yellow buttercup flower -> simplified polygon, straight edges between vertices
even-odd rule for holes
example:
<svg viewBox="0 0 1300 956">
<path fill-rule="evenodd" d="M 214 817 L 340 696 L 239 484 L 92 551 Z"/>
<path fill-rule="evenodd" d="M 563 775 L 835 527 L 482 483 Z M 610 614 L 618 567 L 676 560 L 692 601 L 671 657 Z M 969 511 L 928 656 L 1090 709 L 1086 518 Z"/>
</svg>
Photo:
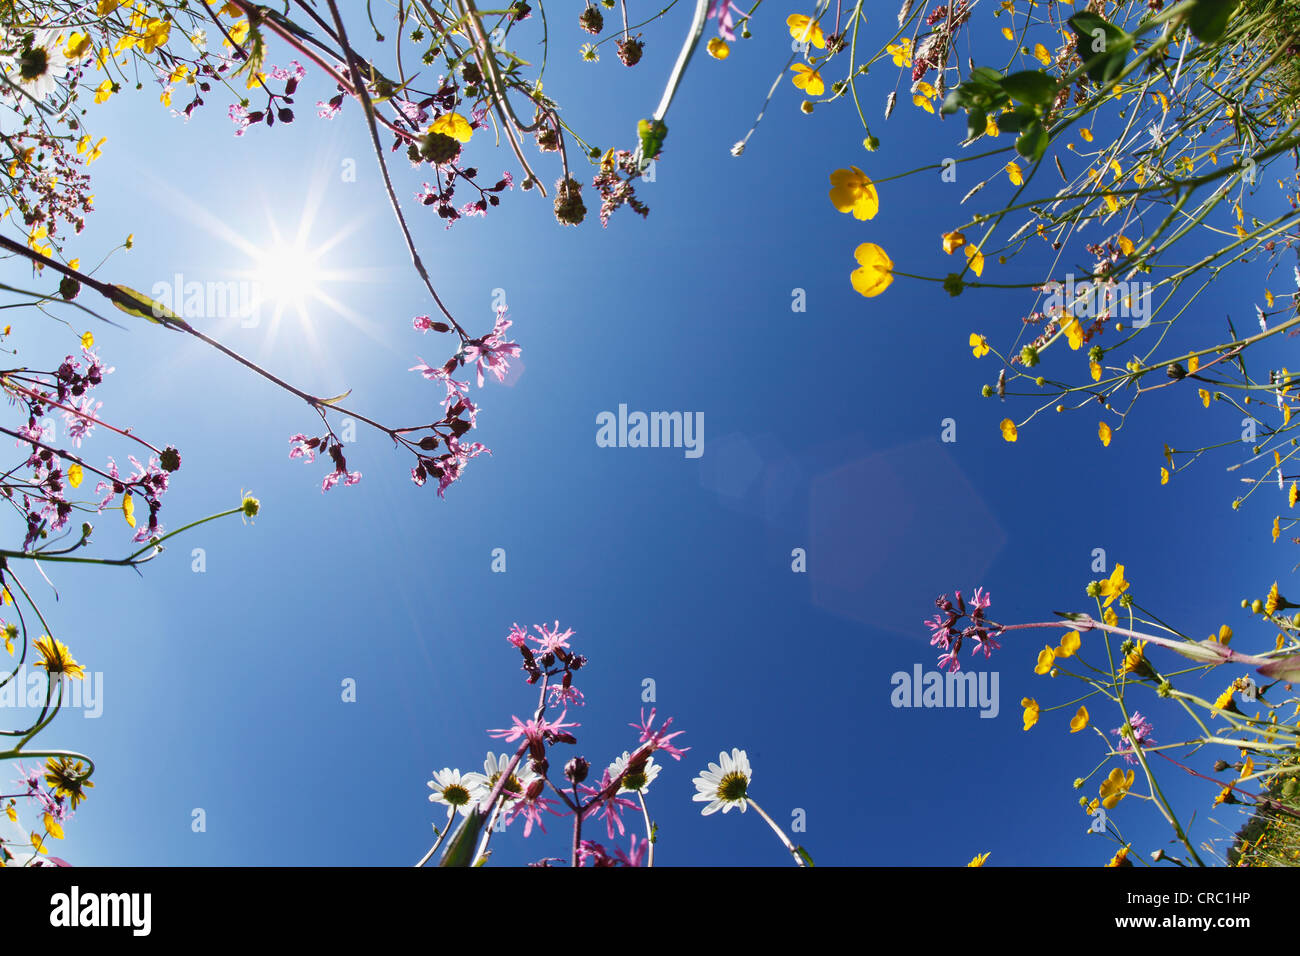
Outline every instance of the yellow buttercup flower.
<svg viewBox="0 0 1300 956">
<path fill-rule="evenodd" d="M 969 266 L 975 273 L 977 277 L 982 275 L 984 264 L 984 258 L 978 247 L 970 245 L 965 245 L 964 247 Z"/>
<path fill-rule="evenodd" d="M 942 246 L 946 254 L 951 255 L 954 250 L 965 243 L 965 235 L 958 231 L 954 231 L 943 234 L 942 239 Z"/>
<path fill-rule="evenodd" d="M 1124 846 L 1119 849 L 1105 866 L 1107 868 L 1131 867 L 1133 864 L 1127 860 L 1130 847 Z"/>
<path fill-rule="evenodd" d="M 1275 517 L 1271 530 L 1273 543 L 1276 543 L 1280 535 L 1280 517 Z"/>
<path fill-rule="evenodd" d="M 872 243 L 862 243 L 855 251 L 855 257 L 860 267 L 851 273 L 851 282 L 855 290 L 865 297 L 873 297 L 883 292 L 893 282 L 892 269 L 893 263 L 881 247 Z"/>
<path fill-rule="evenodd" d="M 1104 447 L 1108 447 L 1111 441 L 1112 435 L 1112 429 L 1106 422 L 1099 423 L 1098 435 L 1100 440 Z"/>
<path fill-rule="evenodd" d="M 1055 656 L 1061 658 L 1067 658 L 1074 655 L 1078 651 L 1081 646 L 1081 635 L 1076 631 L 1071 631 L 1062 637 L 1059 647 L 1054 652 Z"/>
<path fill-rule="evenodd" d="M 1168 483 L 1170 475 L 1168 469 L 1161 467 L 1160 471 L 1161 477 L 1160 484 L 1164 485 Z"/>
<path fill-rule="evenodd" d="M 786 21 L 792 39 L 802 43 L 810 43 L 818 49 L 825 49 L 826 41 L 821 28 L 811 17 L 803 15 L 790 15 Z"/>
<path fill-rule="evenodd" d="M 1084 334 L 1081 326 L 1076 317 L 1069 315 L 1062 317 L 1061 328 L 1066 336 L 1069 347 L 1073 350 L 1077 350 L 1082 347 Z"/>
<path fill-rule="evenodd" d="M 1277 582 L 1275 580 L 1269 591 L 1265 602 L 1264 609 L 1265 614 L 1271 616 L 1277 609 L 1281 600 L 1278 590 Z"/>
<path fill-rule="evenodd" d="M 991 851 L 980 854 L 977 854 L 967 865 L 967 867 L 983 867 L 990 854 Z"/>
<path fill-rule="evenodd" d="M 1300 500 L 1300 488 L 1294 480 L 1288 492 L 1288 503 L 1289 507 L 1294 507 L 1297 501 Z"/>
<path fill-rule="evenodd" d="M 1099 381 L 1102 373 L 1102 368 L 1099 362 L 1095 361 L 1090 361 L 1089 365 L 1090 367 L 1090 373 L 1093 381 Z"/>
<path fill-rule="evenodd" d="M 858 220 L 868 220 L 874 217 L 879 209 L 879 201 L 877 192 L 870 178 L 857 167 L 853 166 L 848 169 L 837 169 L 829 175 L 832 188 L 829 193 L 829 197 L 836 210 L 843 213 L 852 213 Z"/>
<path fill-rule="evenodd" d="M 1056 655 L 1053 649 L 1049 646 L 1045 646 L 1038 656 L 1036 665 L 1034 669 L 1035 673 L 1040 675 L 1047 674 L 1054 666 Z"/>
<path fill-rule="evenodd" d="M 1002 436 L 1007 442 L 1014 442 L 1018 440 L 1018 429 L 1014 422 L 1010 419 L 1004 419 L 1000 424 L 1000 428 Z"/>
<path fill-rule="evenodd" d="M 473 132 L 468 121 L 460 114 L 456 112 L 449 112 L 437 117 L 429 127 L 429 131 L 444 134 L 462 143 L 469 142 Z"/>
<path fill-rule="evenodd" d="M 1112 602 L 1129 588 L 1130 583 L 1125 580 L 1124 575 L 1125 567 L 1117 564 L 1109 579 L 1100 582 L 1100 595 L 1106 598 L 1104 606 L 1109 607 Z"/>
<path fill-rule="evenodd" d="M 1118 768 L 1114 768 L 1108 777 L 1100 785 L 1099 794 L 1101 798 L 1101 805 L 1106 809 L 1112 809 L 1126 796 L 1133 785 L 1135 778 L 1135 772 L 1131 769 L 1125 773 Z"/>
<path fill-rule="evenodd" d="M 1034 56 L 1038 61 L 1044 65 L 1049 65 L 1052 61 L 1051 55 L 1043 44 L 1037 43 L 1034 49 Z"/>
<path fill-rule="evenodd" d="M 1103 622 L 1113 627 L 1118 625 L 1118 618 L 1114 608 L 1106 607 L 1103 611 Z"/>
<path fill-rule="evenodd" d="M 1005 168 L 1012 184 L 1018 186 L 1023 184 L 1023 174 L 1019 165 L 1016 162 L 1012 161 L 1007 163 Z"/>
<path fill-rule="evenodd" d="M 1198 395 L 1200 398 L 1204 408 L 1208 408 L 1211 401 L 1211 395 L 1209 391 L 1203 388 L 1198 390 Z"/>
<path fill-rule="evenodd" d="M 1093 135 L 1090 129 L 1082 128 L 1080 131 L 1080 136 L 1087 142 L 1093 142 Z"/>
<path fill-rule="evenodd" d="M 710 40 L 706 46 L 706 50 L 710 56 L 718 60 L 724 60 L 729 56 L 730 50 L 726 41 L 719 37 L 715 37 Z"/>
<path fill-rule="evenodd" d="M 912 46 L 912 42 L 910 38 L 904 37 L 897 43 L 891 43 L 886 46 L 886 52 L 891 54 L 894 65 L 898 67 L 912 66 L 912 57 L 911 52 Z"/>
<path fill-rule="evenodd" d="M 1075 716 L 1070 720 L 1070 733 L 1074 733 L 1084 729 L 1088 726 L 1090 718 L 1086 707 L 1080 706 L 1077 711 Z"/>
<path fill-rule="evenodd" d="M 975 358 L 979 358 L 989 353 L 991 350 L 988 344 L 986 337 L 977 333 L 971 333 L 968 340 Z"/>
<path fill-rule="evenodd" d="M 818 96 L 824 93 L 825 85 L 820 73 L 815 69 L 803 63 L 796 63 L 791 68 L 795 75 L 792 79 L 793 84 L 798 88 L 804 90 L 809 96 Z"/>
<path fill-rule="evenodd" d="M 96 86 L 93 99 L 97 104 L 106 102 L 112 94 L 113 82 L 106 79 Z"/>
<path fill-rule="evenodd" d="M 69 650 L 63 643 L 47 635 L 43 635 L 35 643 L 36 648 L 42 656 L 41 660 L 34 662 L 34 666 L 44 668 L 51 677 L 64 674 L 79 680 L 85 677 L 85 669 L 73 659 Z"/>
<path fill-rule="evenodd" d="M 1024 709 L 1023 716 L 1023 728 L 1026 732 L 1033 727 L 1037 722 L 1039 718 L 1040 708 L 1036 700 L 1029 698 L 1023 698 L 1021 704 Z"/>
<path fill-rule="evenodd" d="M 1220 711 L 1227 710 L 1237 711 L 1234 700 L 1235 682 L 1227 688 L 1215 701 L 1212 708 L 1212 716 L 1216 716 Z"/>
</svg>

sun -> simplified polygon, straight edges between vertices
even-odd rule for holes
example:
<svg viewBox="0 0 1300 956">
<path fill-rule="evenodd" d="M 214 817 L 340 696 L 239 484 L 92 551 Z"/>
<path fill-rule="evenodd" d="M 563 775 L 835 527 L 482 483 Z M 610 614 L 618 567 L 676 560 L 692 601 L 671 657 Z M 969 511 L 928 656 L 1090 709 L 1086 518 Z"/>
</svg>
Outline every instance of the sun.
<svg viewBox="0 0 1300 956">
<path fill-rule="evenodd" d="M 271 307 L 278 313 L 291 309 L 302 314 L 308 301 L 319 296 L 320 284 L 325 277 L 319 263 L 319 253 L 307 248 L 304 244 L 277 241 L 265 249 L 258 250 L 254 272 L 256 285 L 255 294 L 259 302 Z"/>
</svg>

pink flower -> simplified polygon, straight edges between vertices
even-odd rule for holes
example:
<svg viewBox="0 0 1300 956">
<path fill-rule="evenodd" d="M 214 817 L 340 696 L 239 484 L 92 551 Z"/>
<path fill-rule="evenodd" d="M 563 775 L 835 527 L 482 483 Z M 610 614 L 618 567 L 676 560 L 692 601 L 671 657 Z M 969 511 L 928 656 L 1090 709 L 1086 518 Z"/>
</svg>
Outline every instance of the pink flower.
<svg viewBox="0 0 1300 956">
<path fill-rule="evenodd" d="M 512 627 L 507 639 L 509 643 L 518 648 L 525 647 L 525 641 L 528 637 L 526 629 L 515 623 Z"/>
<path fill-rule="evenodd" d="M 666 733 L 674 718 L 668 718 L 658 730 L 652 729 L 656 714 L 656 709 L 652 708 L 651 716 L 646 720 L 643 707 L 641 713 L 641 722 L 628 725 L 640 732 L 640 743 L 652 743 L 652 750 L 662 750 L 679 760 L 688 748 L 679 748 L 669 742 L 673 738 L 679 735 L 685 731 Z"/>
<path fill-rule="evenodd" d="M 597 797 L 609 791 L 607 796 L 602 797 L 599 801 L 600 812 L 606 820 L 608 837 L 613 840 L 616 828 L 620 836 L 624 835 L 625 829 L 620 813 L 624 809 L 638 810 L 638 804 L 626 798 L 618 797 L 617 788 L 611 788 L 612 781 L 609 770 L 605 769 L 598 789 L 583 785 L 580 789 L 588 796 Z"/>
<path fill-rule="evenodd" d="M 493 331 L 482 338 L 471 340 L 465 344 L 463 353 L 466 362 L 472 361 L 476 363 L 478 388 L 483 386 L 485 366 L 499 381 L 504 381 L 509 368 L 508 357 L 518 357 L 521 351 L 519 344 L 505 340 L 504 333 L 512 323 L 506 316 L 505 310 L 499 310 Z"/>
<path fill-rule="evenodd" d="M 512 715 L 513 728 L 490 730 L 488 735 L 503 739 L 507 742 L 514 742 L 525 737 L 534 745 L 539 745 L 549 736 L 557 736 L 563 734 L 567 728 L 581 726 L 577 723 L 564 723 L 566 712 L 562 712 L 558 721 L 550 722 L 544 718 L 530 719 L 522 722 L 517 716 Z"/>
<path fill-rule="evenodd" d="M 571 628 L 560 634 L 558 621 L 556 621 L 551 629 L 543 625 L 534 625 L 534 629 L 542 636 L 529 638 L 538 644 L 538 654 L 553 653 L 559 649 L 570 650 L 568 639 L 575 633 Z"/>
</svg>

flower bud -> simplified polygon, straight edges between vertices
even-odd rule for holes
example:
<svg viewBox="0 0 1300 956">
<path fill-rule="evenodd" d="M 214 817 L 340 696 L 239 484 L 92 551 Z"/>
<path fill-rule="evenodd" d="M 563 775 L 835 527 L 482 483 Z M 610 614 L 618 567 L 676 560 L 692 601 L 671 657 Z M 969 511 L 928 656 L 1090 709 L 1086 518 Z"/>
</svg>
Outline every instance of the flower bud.
<svg viewBox="0 0 1300 956">
<path fill-rule="evenodd" d="M 564 768 L 564 776 L 571 782 L 575 784 L 580 784 L 587 778 L 590 767 L 589 761 L 582 757 L 574 757 L 567 762 Z"/>
</svg>

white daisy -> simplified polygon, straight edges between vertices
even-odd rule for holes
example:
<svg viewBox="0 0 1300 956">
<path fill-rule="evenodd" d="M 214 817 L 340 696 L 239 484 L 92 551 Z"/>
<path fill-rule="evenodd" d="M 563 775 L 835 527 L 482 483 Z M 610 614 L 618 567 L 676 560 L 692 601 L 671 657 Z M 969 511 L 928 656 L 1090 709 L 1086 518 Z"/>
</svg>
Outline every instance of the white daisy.
<svg viewBox="0 0 1300 956">
<path fill-rule="evenodd" d="M 650 786 L 659 774 L 661 768 L 651 756 L 646 759 L 643 771 L 629 774 L 621 781 L 619 793 L 634 792 L 647 792 Z M 621 757 L 615 759 L 608 769 L 610 781 L 614 779 L 626 769 L 631 755 L 629 751 L 624 751 Z"/>
<path fill-rule="evenodd" d="M 710 763 L 708 769 L 692 780 L 698 791 L 692 799 L 697 802 L 704 802 L 708 804 L 702 811 L 702 815 L 709 815 L 721 809 L 725 814 L 735 805 L 744 813 L 747 808 L 747 789 L 753 775 L 746 752 L 734 747 L 731 753 L 720 752 L 718 764 Z"/>
<path fill-rule="evenodd" d="M 482 776 L 476 772 L 463 774 L 457 769 L 445 768 L 434 773 L 433 778 L 427 785 L 433 791 L 429 798 L 433 802 L 437 802 L 453 807 L 463 815 L 468 815 L 469 809 L 474 803 L 482 784 Z"/>
<path fill-rule="evenodd" d="M 479 804 L 485 803 L 490 795 L 502 771 L 509 767 L 512 757 L 504 753 L 499 756 L 489 751 L 484 764 L 484 772 L 477 796 Z M 522 795 L 537 776 L 530 768 L 528 758 L 521 759 L 519 764 L 508 780 L 502 792 L 508 794 Z"/>
<path fill-rule="evenodd" d="M 18 47 L 14 56 L 8 58 L 5 67 L 9 79 L 37 101 L 42 101 L 57 89 L 58 81 L 66 75 L 69 61 L 63 51 L 63 37 L 55 31 L 40 30 L 33 33 L 30 47 L 23 45 Z"/>
</svg>

